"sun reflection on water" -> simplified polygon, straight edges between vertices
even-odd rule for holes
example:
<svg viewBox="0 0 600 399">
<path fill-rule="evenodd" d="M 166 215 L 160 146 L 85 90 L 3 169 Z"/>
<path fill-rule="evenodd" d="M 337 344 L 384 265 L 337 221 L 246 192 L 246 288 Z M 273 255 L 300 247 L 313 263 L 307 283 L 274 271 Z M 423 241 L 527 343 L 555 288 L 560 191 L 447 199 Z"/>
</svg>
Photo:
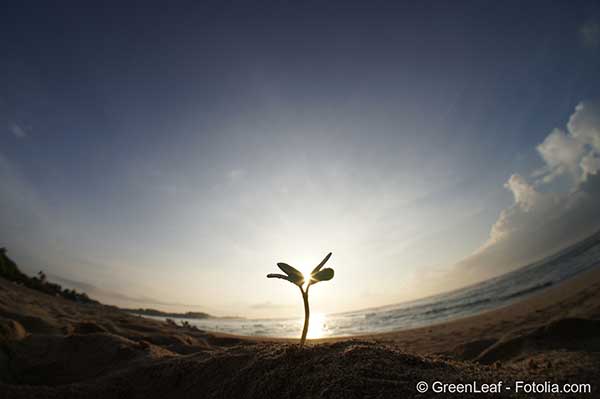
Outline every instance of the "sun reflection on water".
<svg viewBox="0 0 600 399">
<path fill-rule="evenodd" d="M 310 315 L 309 328 L 308 327 L 307 338 L 310 339 L 316 339 L 326 337 L 327 327 L 326 323 L 327 319 L 325 314 L 319 313 L 315 313 Z M 300 324 L 302 325 L 304 321 L 301 319 Z"/>
</svg>

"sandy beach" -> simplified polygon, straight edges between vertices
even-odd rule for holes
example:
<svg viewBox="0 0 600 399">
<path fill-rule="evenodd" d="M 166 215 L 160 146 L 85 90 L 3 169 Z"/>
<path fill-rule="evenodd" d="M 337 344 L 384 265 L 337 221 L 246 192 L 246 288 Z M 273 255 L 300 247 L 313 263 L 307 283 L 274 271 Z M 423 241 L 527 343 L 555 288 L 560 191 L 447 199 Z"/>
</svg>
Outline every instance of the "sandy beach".
<svg viewBox="0 0 600 399">
<path fill-rule="evenodd" d="M 591 384 L 592 392 L 584 397 L 598 397 L 600 373 L 600 271 L 597 267 L 561 284 L 547 289 L 519 303 L 471 317 L 423 328 L 390 333 L 339 339 L 334 338 L 310 341 L 307 348 L 299 351 L 294 340 L 266 338 L 247 338 L 181 327 L 125 313 L 113 307 L 96 304 L 82 304 L 49 295 L 0 279 L 0 398 L 233 398 L 353 398 L 444 397 L 430 392 L 421 395 L 416 389 L 417 382 L 467 383 L 492 384 L 502 380 L 505 385 L 516 381 Z M 531 397 L 514 391 L 503 391 L 504 396 Z M 539 394 L 535 397 L 564 397 L 559 394 Z M 486 397 L 481 393 L 471 393 L 460 397 Z"/>
</svg>

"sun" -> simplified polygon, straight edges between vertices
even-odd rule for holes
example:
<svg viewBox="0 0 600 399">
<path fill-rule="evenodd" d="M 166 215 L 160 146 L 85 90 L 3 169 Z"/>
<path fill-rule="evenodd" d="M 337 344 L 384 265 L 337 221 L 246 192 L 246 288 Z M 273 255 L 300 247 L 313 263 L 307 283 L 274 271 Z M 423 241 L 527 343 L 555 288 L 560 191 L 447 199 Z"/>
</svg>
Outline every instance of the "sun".
<svg viewBox="0 0 600 399">
<path fill-rule="evenodd" d="M 302 285 L 305 290 L 310 280 L 312 269 L 308 269 L 308 270 L 301 269 L 301 272 L 304 278 L 304 282 Z"/>
</svg>

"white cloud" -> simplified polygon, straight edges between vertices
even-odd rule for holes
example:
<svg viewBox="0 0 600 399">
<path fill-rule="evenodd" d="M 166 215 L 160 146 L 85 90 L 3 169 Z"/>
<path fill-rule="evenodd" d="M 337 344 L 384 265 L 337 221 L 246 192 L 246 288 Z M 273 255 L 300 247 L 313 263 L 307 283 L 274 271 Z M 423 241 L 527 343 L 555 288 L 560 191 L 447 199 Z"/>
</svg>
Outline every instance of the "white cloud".
<svg viewBox="0 0 600 399">
<path fill-rule="evenodd" d="M 10 127 L 11 132 L 16 138 L 21 139 L 26 138 L 28 135 L 26 130 L 22 127 L 15 123 L 13 123 Z"/>
<path fill-rule="evenodd" d="M 540 194 L 530 185 L 526 182 L 524 178 L 517 174 L 513 174 L 510 178 L 505 184 L 504 186 L 512 192 L 517 205 L 527 211 L 535 206 L 540 200 Z"/>
<path fill-rule="evenodd" d="M 556 176 L 568 173 L 576 179 L 581 175 L 580 164 L 580 160 L 584 152 L 584 144 L 570 135 L 566 134 L 559 129 L 555 129 L 541 144 L 537 146 L 537 150 L 545 162 L 549 172 L 543 179 L 547 182 L 553 180 Z"/>
<path fill-rule="evenodd" d="M 490 232 L 490 236 L 484 247 L 485 248 L 495 244 L 508 237 L 513 233 L 520 231 L 529 231 L 537 228 L 546 221 L 558 217 L 563 212 L 557 212 L 565 201 L 565 197 L 555 193 L 542 193 L 538 191 L 521 176 L 517 174 L 513 174 L 504 186 L 513 193 L 515 201 L 514 205 L 506 209 L 502 210 L 500 216 L 492 227 Z"/>
<path fill-rule="evenodd" d="M 587 179 L 587 176 L 597 174 L 600 169 L 600 158 L 595 154 L 590 153 L 583 157 L 580 164 L 581 167 L 584 172 L 584 179 Z"/>
<path fill-rule="evenodd" d="M 548 183 L 558 176 L 566 174 L 573 178 L 576 184 L 586 179 L 589 174 L 595 174 L 598 169 L 597 164 L 597 158 L 600 154 L 600 103 L 594 103 L 582 102 L 577 105 L 567 124 L 567 133 L 559 129 L 554 129 L 541 144 L 536 147 L 545 163 L 544 168 L 535 172 L 533 176 L 542 178 L 540 183 Z"/>
<path fill-rule="evenodd" d="M 582 102 L 576 106 L 574 114 L 571 116 L 567 125 L 569 131 L 572 137 L 584 144 L 590 145 L 595 152 L 600 152 L 600 103 L 586 103 Z"/>
<path fill-rule="evenodd" d="M 514 203 L 502 211 L 491 229 L 487 241 L 474 253 L 453 267 L 454 274 L 464 275 L 467 281 L 461 280 L 462 284 L 473 282 L 501 274 L 555 252 L 587 236 L 600 229 L 600 173 L 600 104 L 580 103 L 571 116 L 567 125 L 567 132 L 555 128 L 536 148 L 546 166 L 532 174 L 535 180 L 531 183 L 518 174 L 513 174 L 504 185 L 513 193 Z M 550 183 L 558 175 L 572 175 L 571 186 L 560 192 L 553 192 Z"/>
</svg>

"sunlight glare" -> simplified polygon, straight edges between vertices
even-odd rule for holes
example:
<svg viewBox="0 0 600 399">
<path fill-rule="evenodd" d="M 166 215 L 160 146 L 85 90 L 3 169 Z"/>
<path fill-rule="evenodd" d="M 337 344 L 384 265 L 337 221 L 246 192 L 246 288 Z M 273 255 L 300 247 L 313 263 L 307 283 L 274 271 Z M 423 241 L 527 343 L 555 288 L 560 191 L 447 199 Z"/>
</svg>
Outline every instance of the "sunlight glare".
<svg viewBox="0 0 600 399">
<path fill-rule="evenodd" d="M 302 270 L 302 269 L 300 270 L 304 278 L 304 282 L 302 285 L 302 286 L 305 290 L 310 280 L 311 273 L 312 269 L 308 270 Z"/>
<path fill-rule="evenodd" d="M 309 327 L 307 335 L 307 339 L 316 339 L 325 337 L 327 328 L 326 321 L 327 319 L 324 313 L 315 313 L 310 315 Z"/>
</svg>

